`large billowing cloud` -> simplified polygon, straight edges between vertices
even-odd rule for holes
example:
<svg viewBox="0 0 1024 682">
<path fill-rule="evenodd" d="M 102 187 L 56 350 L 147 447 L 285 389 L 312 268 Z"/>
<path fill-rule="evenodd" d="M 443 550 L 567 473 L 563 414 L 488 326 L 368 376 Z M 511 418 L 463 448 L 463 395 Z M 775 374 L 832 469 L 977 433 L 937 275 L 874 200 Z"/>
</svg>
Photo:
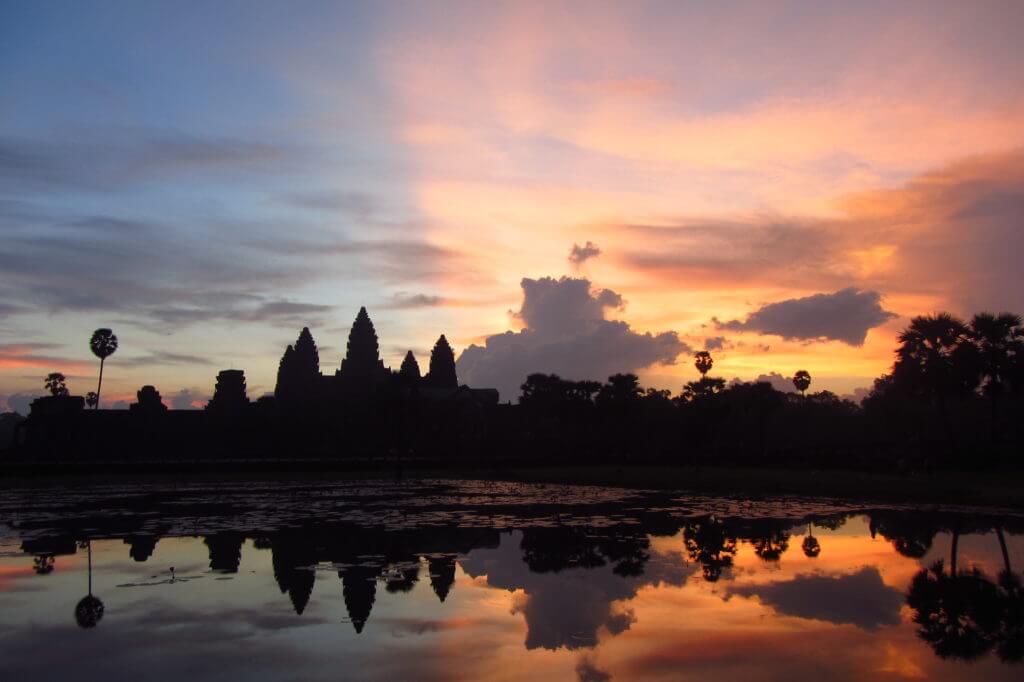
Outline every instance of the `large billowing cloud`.
<svg viewBox="0 0 1024 682">
<path fill-rule="evenodd" d="M 552 650 L 589 648 L 597 644 L 601 629 L 615 636 L 629 630 L 635 620 L 634 614 L 621 606 L 635 597 L 642 587 L 665 585 L 680 586 L 698 569 L 696 564 L 682 561 L 680 555 L 651 553 L 640 575 L 619 575 L 611 562 L 588 568 L 576 566 L 553 571 L 539 571 L 532 569 L 524 559 L 523 541 L 531 533 L 544 533 L 546 529 L 516 530 L 503 536 L 497 548 L 476 548 L 459 560 L 460 566 L 466 574 L 475 579 L 485 578 L 487 586 L 522 594 L 522 598 L 513 605 L 513 613 L 522 613 L 527 625 L 525 645 L 527 649 L 543 648 Z"/>
<path fill-rule="evenodd" d="M 4 396 L 0 396 L 0 407 L 5 407 L 7 411 L 19 413 L 24 416 L 29 414 L 31 402 L 40 396 L 39 394 L 19 393 L 15 393 Z"/>
<path fill-rule="evenodd" d="M 831 294 L 819 294 L 767 304 L 750 314 L 745 321 L 734 320 L 717 324 L 720 328 L 736 331 L 750 331 L 763 334 L 776 335 L 789 339 L 814 340 L 836 340 L 852 345 L 862 345 L 865 341 L 868 330 L 884 323 L 896 315 L 881 308 L 881 294 L 873 291 L 861 291 L 854 288 L 846 288 Z"/>
<path fill-rule="evenodd" d="M 795 393 L 796 391 L 791 378 L 786 377 L 777 372 L 771 372 L 766 374 L 762 374 L 753 379 L 753 382 L 770 384 L 774 390 L 786 393 Z M 741 379 L 734 378 L 732 383 L 741 383 Z"/>
<path fill-rule="evenodd" d="M 606 310 L 623 308 L 622 296 L 608 289 L 593 289 L 588 279 L 563 277 L 559 279 L 546 277 L 539 279 L 524 278 L 521 282 L 523 301 L 517 316 L 525 326 L 520 332 L 508 331 L 488 336 L 483 346 L 471 345 L 463 351 L 456 364 L 460 379 L 473 387 L 497 387 L 505 399 L 513 399 L 528 374 L 538 372 L 558 374 L 566 378 L 603 380 L 614 373 L 629 372 L 657 363 L 672 364 L 680 353 L 691 350 L 672 330 L 656 334 L 635 332 L 625 321 L 606 319 Z"/>
<path fill-rule="evenodd" d="M 197 409 L 203 406 L 210 398 L 207 394 L 196 388 L 184 388 L 179 391 L 170 397 L 170 401 L 172 408 L 180 410 Z"/>
</svg>

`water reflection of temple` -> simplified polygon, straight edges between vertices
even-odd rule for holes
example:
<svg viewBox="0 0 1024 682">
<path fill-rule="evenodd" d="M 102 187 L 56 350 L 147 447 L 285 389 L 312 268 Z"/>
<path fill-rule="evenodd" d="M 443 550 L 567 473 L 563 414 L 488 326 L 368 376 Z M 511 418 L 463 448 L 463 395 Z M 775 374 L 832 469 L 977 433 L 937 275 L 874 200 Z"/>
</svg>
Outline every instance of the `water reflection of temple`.
<svg viewBox="0 0 1024 682">
<path fill-rule="evenodd" d="M 380 583 L 389 594 L 409 593 L 420 580 L 424 569 L 428 571 L 431 588 L 441 603 L 447 598 L 455 582 L 456 558 L 478 548 L 496 546 L 500 536 L 496 530 L 441 527 L 399 531 L 381 531 L 347 527 L 326 529 L 304 529 L 279 531 L 256 539 L 256 547 L 271 550 L 274 577 L 282 594 L 287 594 L 297 614 L 301 615 L 309 603 L 316 581 L 317 567 L 326 565 L 337 567 L 337 576 L 342 584 L 342 595 L 349 618 L 356 632 L 362 632 L 371 615 Z M 212 566 L 214 546 L 210 545 Z"/>
<path fill-rule="evenodd" d="M 315 589 L 321 600 L 341 600 L 354 633 L 362 633 L 370 626 L 374 609 L 385 594 L 399 597 L 429 584 L 439 603 L 451 598 L 459 568 L 477 583 L 524 596 L 512 608 L 525 619 L 527 649 L 581 649 L 595 646 L 601 637 L 617 635 L 636 626 L 629 604 L 642 587 L 710 582 L 720 596 L 752 598 L 781 615 L 852 625 L 867 631 L 900 624 L 902 608 L 920 637 L 939 657 L 972 660 L 991 652 L 1007 663 L 1020 660 L 1024 651 L 1024 591 L 1007 547 L 1003 530 L 1023 531 L 998 519 L 965 515 L 885 511 L 870 513 L 864 533 L 888 543 L 894 553 L 917 562 L 929 557 L 904 591 L 882 581 L 878 568 L 866 565 L 851 573 L 802 573 L 783 581 L 746 581 L 733 568 L 739 553 L 757 561 L 774 572 L 787 557 L 805 561 L 829 556 L 829 531 L 845 524 L 848 514 L 817 515 L 803 518 L 728 518 L 711 515 L 675 517 L 658 510 L 638 511 L 626 522 L 525 525 L 514 531 L 446 525 L 402 528 L 367 526 L 346 522 L 304 524 L 265 532 L 236 531 L 223 522 L 201 537 L 211 573 L 241 572 L 248 551 L 268 552 L 275 584 L 299 618 L 308 611 Z M 131 562 L 151 561 L 161 533 L 152 527 L 132 527 L 132 521 L 111 514 L 106 522 L 93 518 L 25 524 L 22 550 L 33 555 L 33 567 L 42 577 L 60 570 L 59 556 L 80 553 L 96 536 L 125 542 Z M 961 563 L 957 538 L 969 534 L 983 539 L 1003 559 L 997 573 Z M 670 537 L 678 552 L 653 551 L 653 537 Z M 944 545 L 939 562 L 932 544 L 941 532 Z"/>
</svg>

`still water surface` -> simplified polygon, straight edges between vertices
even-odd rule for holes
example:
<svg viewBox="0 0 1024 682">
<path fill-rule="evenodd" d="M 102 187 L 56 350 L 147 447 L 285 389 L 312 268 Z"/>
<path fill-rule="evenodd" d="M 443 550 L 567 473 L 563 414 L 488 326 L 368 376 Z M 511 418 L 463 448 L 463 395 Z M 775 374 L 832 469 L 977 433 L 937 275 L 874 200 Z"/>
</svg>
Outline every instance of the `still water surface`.
<svg viewBox="0 0 1024 682">
<path fill-rule="evenodd" d="M 787 680 L 1020 680 L 1024 674 L 1024 605 L 1020 569 L 1024 564 L 1024 519 L 1009 513 L 885 507 L 793 499 L 744 500 L 586 487 L 434 481 L 262 481 L 18 488 L 0 492 L 0 679 L 271 680 Z"/>
</svg>

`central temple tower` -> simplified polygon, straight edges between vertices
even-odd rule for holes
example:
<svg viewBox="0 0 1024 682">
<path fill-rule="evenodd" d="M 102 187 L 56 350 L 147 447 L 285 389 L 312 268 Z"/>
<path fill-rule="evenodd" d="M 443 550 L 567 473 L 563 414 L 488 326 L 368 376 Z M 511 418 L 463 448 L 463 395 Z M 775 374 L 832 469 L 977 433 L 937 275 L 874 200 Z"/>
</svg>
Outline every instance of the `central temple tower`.
<svg viewBox="0 0 1024 682">
<path fill-rule="evenodd" d="M 384 379 L 389 375 L 389 371 L 385 368 L 379 356 L 379 346 L 377 334 L 365 308 L 361 307 L 353 324 L 349 336 L 347 346 L 347 353 L 335 375 L 344 380 L 363 381 L 375 381 Z"/>
</svg>

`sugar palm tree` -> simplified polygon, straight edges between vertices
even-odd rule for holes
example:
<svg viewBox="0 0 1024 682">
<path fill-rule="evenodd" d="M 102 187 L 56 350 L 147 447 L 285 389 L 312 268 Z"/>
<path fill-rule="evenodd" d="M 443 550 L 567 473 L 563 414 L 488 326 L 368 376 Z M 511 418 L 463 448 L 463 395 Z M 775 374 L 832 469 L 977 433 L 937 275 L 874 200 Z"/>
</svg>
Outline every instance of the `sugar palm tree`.
<svg viewBox="0 0 1024 682">
<path fill-rule="evenodd" d="M 694 356 L 695 360 L 695 367 L 703 378 L 713 368 L 713 360 L 711 354 L 706 350 L 696 352 Z"/>
<path fill-rule="evenodd" d="M 991 409 L 991 439 L 994 445 L 998 438 L 998 424 L 999 402 L 1015 363 L 1024 358 L 1024 328 L 1020 315 L 1008 313 L 981 313 L 974 316 L 970 324 L 969 333 L 978 350 L 979 371 L 981 375 L 983 391 L 990 401 Z"/>
<path fill-rule="evenodd" d="M 821 551 L 821 547 L 819 541 L 813 535 L 812 524 L 808 521 L 808 532 L 803 541 L 801 547 L 806 557 L 811 558 L 815 558 L 819 556 Z"/>
<path fill-rule="evenodd" d="M 97 391 L 96 392 L 96 406 L 98 409 L 101 392 L 104 365 L 105 359 L 114 353 L 118 347 L 118 342 L 117 338 L 110 329 L 101 328 L 94 331 L 89 343 L 90 349 L 101 361 Z"/>
<path fill-rule="evenodd" d="M 795 388 L 800 392 L 802 396 L 806 396 L 806 391 L 809 387 L 811 383 L 811 375 L 805 370 L 799 370 L 793 375 L 792 382 Z"/>
<path fill-rule="evenodd" d="M 935 393 L 946 393 L 966 379 L 958 364 L 973 352 L 973 347 L 970 343 L 970 330 L 963 321 L 947 313 L 912 318 L 911 325 L 898 336 L 899 346 L 897 350 L 897 369 L 902 371 L 904 377 L 917 379 L 919 384 Z"/>
<path fill-rule="evenodd" d="M 915 317 L 898 338 L 897 360 L 894 367 L 894 378 L 914 389 L 922 391 L 933 399 L 952 451 L 956 450 L 955 437 L 948 414 L 947 399 L 950 395 L 968 393 L 976 387 L 978 381 L 976 349 L 970 338 L 968 326 L 961 320 L 947 313 Z"/>
</svg>

